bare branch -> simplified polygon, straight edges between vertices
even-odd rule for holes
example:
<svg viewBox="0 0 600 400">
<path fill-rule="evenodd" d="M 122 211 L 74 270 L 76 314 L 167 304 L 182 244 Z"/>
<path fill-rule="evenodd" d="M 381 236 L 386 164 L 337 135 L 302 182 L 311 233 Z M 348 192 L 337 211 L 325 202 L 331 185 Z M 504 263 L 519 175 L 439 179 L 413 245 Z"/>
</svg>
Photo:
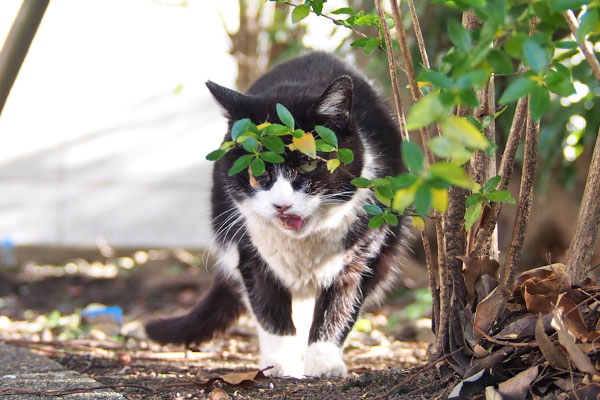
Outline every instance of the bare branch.
<svg viewBox="0 0 600 400">
<path fill-rule="evenodd" d="M 502 273 L 501 280 L 501 284 L 508 287 L 511 287 L 520 258 L 531 208 L 536 171 L 537 151 L 539 124 L 533 121 L 528 114 L 527 122 L 526 137 L 521 185 L 516 217 L 511 239 L 511 243 Z"/>
<path fill-rule="evenodd" d="M 577 19 L 571 10 L 567 10 L 564 14 L 564 17 L 573 35 L 578 43 L 581 41 L 580 48 L 584 55 L 593 72 L 596 78 L 600 83 L 600 64 L 598 60 L 595 55 L 592 45 L 589 41 L 584 38 L 577 38 L 577 32 L 579 25 Z"/>
<path fill-rule="evenodd" d="M 381 0 L 375 0 L 375 4 L 382 27 L 383 34 L 386 45 L 386 51 L 388 62 L 388 67 L 390 74 L 396 109 L 401 134 L 404 141 L 409 141 L 410 139 L 406 130 L 406 121 L 402 105 L 395 65 L 395 60 L 393 52 L 393 47 L 388 26 L 385 18 L 385 14 L 382 8 Z"/>
<path fill-rule="evenodd" d="M 414 5 L 413 0 L 407 0 L 407 2 L 409 9 L 413 26 L 415 32 L 415 36 L 418 44 L 424 67 L 430 70 L 430 66 L 426 49 L 418 18 Z"/>
</svg>

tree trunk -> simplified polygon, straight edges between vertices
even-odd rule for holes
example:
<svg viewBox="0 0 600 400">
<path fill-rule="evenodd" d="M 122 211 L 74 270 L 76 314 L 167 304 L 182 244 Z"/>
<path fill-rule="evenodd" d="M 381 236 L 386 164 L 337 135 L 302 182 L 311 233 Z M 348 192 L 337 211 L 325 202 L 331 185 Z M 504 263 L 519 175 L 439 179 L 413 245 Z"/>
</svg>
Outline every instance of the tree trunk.
<svg viewBox="0 0 600 400">
<path fill-rule="evenodd" d="M 17 16 L 13 24 L 0 54 L 0 114 L 1 114 L 11 89 L 39 26 L 50 0 L 24 0 Z"/>
</svg>

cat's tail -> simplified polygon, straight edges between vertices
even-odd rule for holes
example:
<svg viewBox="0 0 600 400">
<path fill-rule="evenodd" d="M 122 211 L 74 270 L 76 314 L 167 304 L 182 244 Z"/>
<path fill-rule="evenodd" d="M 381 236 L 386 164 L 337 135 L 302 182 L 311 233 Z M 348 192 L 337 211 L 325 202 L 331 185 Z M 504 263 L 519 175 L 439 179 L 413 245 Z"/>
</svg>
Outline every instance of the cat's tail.
<svg viewBox="0 0 600 400">
<path fill-rule="evenodd" d="M 193 343 L 200 343 L 210 340 L 217 334 L 223 332 L 245 312 L 245 308 L 238 290 L 234 287 L 234 283 L 217 274 L 209 290 L 192 310 L 183 316 L 152 321 L 146 325 L 146 332 L 149 338 L 161 344 L 172 343 L 189 345 Z"/>
</svg>

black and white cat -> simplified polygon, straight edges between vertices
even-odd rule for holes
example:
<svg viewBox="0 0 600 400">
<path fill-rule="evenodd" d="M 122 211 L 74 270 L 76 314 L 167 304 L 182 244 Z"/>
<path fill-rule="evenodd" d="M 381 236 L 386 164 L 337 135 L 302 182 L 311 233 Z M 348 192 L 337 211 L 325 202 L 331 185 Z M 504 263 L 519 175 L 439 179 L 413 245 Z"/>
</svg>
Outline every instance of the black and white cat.
<svg viewBox="0 0 600 400">
<path fill-rule="evenodd" d="M 194 308 L 184 316 L 154 321 L 146 326 L 148 336 L 159 343 L 197 343 L 208 340 L 234 323 L 243 312 L 249 310 L 257 321 L 261 355 L 260 367 L 274 366 L 266 374 L 278 376 L 346 376 L 347 369 L 342 357 L 342 345 L 366 300 L 380 297 L 393 283 L 403 242 L 402 227 L 383 226 L 376 229 L 368 229 L 369 218 L 362 206 L 374 200 L 370 189 L 358 189 L 350 183 L 352 175 L 372 178 L 401 173 L 400 141 L 396 123 L 389 108 L 362 75 L 335 57 L 324 53 L 312 53 L 280 64 L 255 82 L 245 95 L 208 81 L 207 87 L 226 112 L 230 129 L 234 121 L 247 117 L 257 125 L 267 121 L 279 123 L 275 103 L 281 103 L 291 111 L 297 126 L 306 131 L 313 131 L 316 124 L 327 126 L 337 134 L 340 148 L 350 148 L 356 157 L 354 161 L 331 174 L 323 163 L 287 150 L 283 164 L 267 164 L 266 173 L 254 182 L 246 171 L 228 178 L 227 171 L 244 150 L 232 151 L 216 163 L 213 174 L 212 205 L 213 225 L 218 251 L 217 273 L 211 288 Z M 229 132 L 224 140 L 232 140 Z"/>
</svg>

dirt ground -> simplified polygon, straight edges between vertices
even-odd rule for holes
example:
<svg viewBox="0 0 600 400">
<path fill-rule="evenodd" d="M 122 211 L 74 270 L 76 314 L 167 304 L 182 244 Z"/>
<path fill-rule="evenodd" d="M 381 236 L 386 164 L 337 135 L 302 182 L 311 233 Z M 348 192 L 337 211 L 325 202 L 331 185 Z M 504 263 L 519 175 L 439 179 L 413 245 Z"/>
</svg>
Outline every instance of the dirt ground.
<svg viewBox="0 0 600 400">
<path fill-rule="evenodd" d="M 69 368 L 88 375 L 103 385 L 111 387 L 129 399 L 220 399 L 417 399 L 444 398 L 455 383 L 451 375 L 445 378 L 437 371 L 424 366 L 428 329 L 413 323 L 405 323 L 403 309 L 415 299 L 410 291 L 395 297 L 385 307 L 368 310 L 359 321 L 346 342 L 344 353 L 349 369 L 348 378 L 316 379 L 282 379 L 266 378 L 258 369 L 258 344 L 250 318 L 244 317 L 224 336 L 190 350 L 181 347 L 159 346 L 146 340 L 143 331 L 143 323 L 151 318 L 182 313 L 191 306 L 210 283 L 210 277 L 203 266 L 211 261 L 202 254 L 183 251 L 142 251 L 122 253 L 100 248 L 101 257 L 73 258 L 63 263 L 47 264 L 33 261 L 23 262 L 18 270 L 0 269 L 0 339 L 28 348 L 52 358 Z M 122 322 L 109 318 L 91 320 L 81 319 L 81 310 L 91 309 L 91 303 L 106 306 L 115 306 L 122 311 Z"/>
</svg>

